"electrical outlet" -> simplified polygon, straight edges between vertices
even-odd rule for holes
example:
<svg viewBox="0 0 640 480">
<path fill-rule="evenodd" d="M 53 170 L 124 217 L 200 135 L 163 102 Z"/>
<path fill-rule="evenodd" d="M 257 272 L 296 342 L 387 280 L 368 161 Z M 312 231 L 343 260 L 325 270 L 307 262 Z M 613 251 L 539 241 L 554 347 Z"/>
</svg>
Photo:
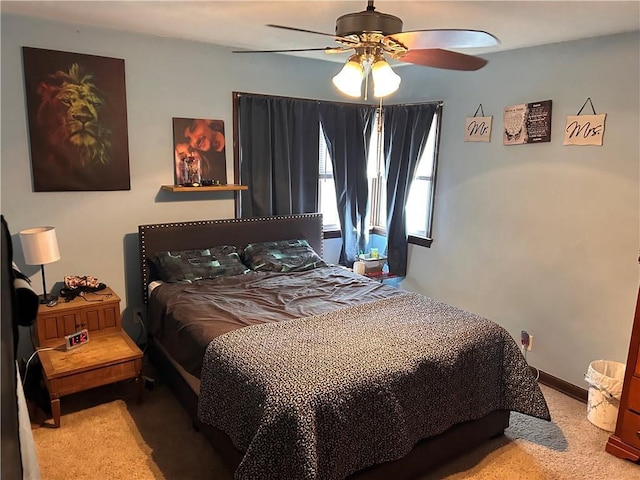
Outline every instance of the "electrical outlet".
<svg viewBox="0 0 640 480">
<path fill-rule="evenodd" d="M 533 335 L 529 334 L 528 337 L 528 341 L 527 350 L 530 351 L 532 350 L 533 339 Z"/>
<path fill-rule="evenodd" d="M 143 320 L 143 316 L 142 309 L 140 308 L 134 308 L 133 311 L 133 322 L 136 323 L 141 323 Z"/>
</svg>

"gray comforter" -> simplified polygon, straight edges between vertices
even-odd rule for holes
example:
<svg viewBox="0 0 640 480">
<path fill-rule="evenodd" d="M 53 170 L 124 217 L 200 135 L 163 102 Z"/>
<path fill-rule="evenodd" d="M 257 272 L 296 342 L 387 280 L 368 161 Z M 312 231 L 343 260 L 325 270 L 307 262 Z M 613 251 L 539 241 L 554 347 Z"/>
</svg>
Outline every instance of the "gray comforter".
<svg viewBox="0 0 640 480">
<path fill-rule="evenodd" d="M 226 432 L 238 449 L 246 452 L 234 476 L 239 479 L 339 479 L 367 466 L 402 457 L 410 451 L 418 440 L 441 433 L 457 423 L 479 418 L 495 410 L 511 410 L 549 420 L 550 416 L 545 400 L 516 344 L 508 332 L 491 321 L 417 294 L 407 294 L 310 317 L 277 323 L 251 326 L 225 334 L 213 340 L 207 348 L 202 370 L 198 415 L 201 420 Z"/>
<path fill-rule="evenodd" d="M 300 272 L 279 273 L 273 272 L 255 272 L 187 283 L 164 284 L 154 289 L 149 301 L 148 320 L 149 334 L 155 338 L 185 370 L 199 378 L 206 348 L 212 339 L 234 330 L 257 324 L 277 322 L 316 315 L 358 304 L 402 294 L 398 289 L 376 282 L 337 266 L 328 266 Z"/>
</svg>

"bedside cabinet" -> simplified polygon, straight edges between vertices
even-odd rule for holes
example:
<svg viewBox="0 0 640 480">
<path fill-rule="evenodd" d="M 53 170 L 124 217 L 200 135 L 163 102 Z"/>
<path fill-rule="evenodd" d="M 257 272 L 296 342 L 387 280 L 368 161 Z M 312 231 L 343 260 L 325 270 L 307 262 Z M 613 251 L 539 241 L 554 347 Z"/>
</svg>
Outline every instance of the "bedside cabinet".
<svg viewBox="0 0 640 480">
<path fill-rule="evenodd" d="M 142 401 L 143 385 L 141 372 L 143 353 L 128 335 L 121 328 L 120 299 L 111 289 L 105 289 L 95 293 L 88 293 L 69 302 L 61 302 L 52 307 L 40 305 L 36 321 L 32 330 L 34 342 L 40 350 L 38 354 L 41 362 L 45 384 L 50 396 L 53 419 L 55 427 L 60 427 L 60 397 L 122 380 L 134 378 L 136 383 L 138 403 Z M 86 328 L 89 332 L 89 341 L 85 344 L 66 351 L 64 337 Z"/>
<path fill-rule="evenodd" d="M 64 337 L 85 328 L 89 330 L 89 336 L 100 333 L 114 333 L 121 330 L 120 299 L 109 287 L 95 293 L 87 293 L 84 298 L 79 296 L 69 302 L 59 298 L 58 304 L 52 307 L 40 304 L 35 327 L 32 331 L 34 344 L 41 347 L 57 346 L 64 342 Z"/>
<path fill-rule="evenodd" d="M 640 458 L 640 290 L 639 290 L 626 367 L 623 387 L 615 431 L 608 439 L 605 450 L 615 456 L 637 462 Z"/>
</svg>

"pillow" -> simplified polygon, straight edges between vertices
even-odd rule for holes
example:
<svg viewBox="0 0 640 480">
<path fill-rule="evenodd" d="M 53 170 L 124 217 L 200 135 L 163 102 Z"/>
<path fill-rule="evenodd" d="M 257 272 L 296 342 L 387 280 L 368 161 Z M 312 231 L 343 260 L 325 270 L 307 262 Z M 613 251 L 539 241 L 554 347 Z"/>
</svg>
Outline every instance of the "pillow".
<svg viewBox="0 0 640 480">
<path fill-rule="evenodd" d="M 306 240 L 292 239 L 294 240 L 275 241 L 249 244 L 244 250 L 244 263 L 255 271 L 267 271 L 282 272 L 303 271 L 327 265 L 322 259 L 313 249 Z"/>
<path fill-rule="evenodd" d="M 203 279 L 242 274 L 249 271 L 242 262 L 235 246 L 220 246 L 216 247 L 195 250 L 169 251 L 160 252 L 148 257 L 161 280 L 168 283 L 183 282 L 192 282 Z"/>
</svg>

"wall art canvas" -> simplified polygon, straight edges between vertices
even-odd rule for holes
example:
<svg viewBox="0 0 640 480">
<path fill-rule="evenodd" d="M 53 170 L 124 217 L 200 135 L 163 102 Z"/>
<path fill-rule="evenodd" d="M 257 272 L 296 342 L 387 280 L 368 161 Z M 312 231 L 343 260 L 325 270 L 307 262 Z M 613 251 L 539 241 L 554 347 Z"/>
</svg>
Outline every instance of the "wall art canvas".
<svg viewBox="0 0 640 480">
<path fill-rule="evenodd" d="M 605 129 L 606 114 L 596 114 L 592 115 L 567 115 L 564 137 L 564 145 L 591 146 L 602 146 Z"/>
<path fill-rule="evenodd" d="M 93 191 L 130 190 L 130 182 L 124 60 L 77 53 L 23 47 L 23 59 L 34 191 Z"/>
<path fill-rule="evenodd" d="M 223 185 L 227 184 L 226 169 L 226 154 L 224 124 L 223 120 L 183 118 L 173 117 L 175 184 L 188 186 L 207 185 Z"/>
<path fill-rule="evenodd" d="M 509 106 L 504 108 L 503 117 L 504 124 L 503 137 L 503 145 L 509 145 L 526 144 L 546 142 L 550 142 L 551 138 L 551 116 L 552 100 L 542 101 Z"/>
<path fill-rule="evenodd" d="M 465 117 L 465 142 L 490 142 L 492 123 L 492 116 L 474 117 Z"/>
</svg>

